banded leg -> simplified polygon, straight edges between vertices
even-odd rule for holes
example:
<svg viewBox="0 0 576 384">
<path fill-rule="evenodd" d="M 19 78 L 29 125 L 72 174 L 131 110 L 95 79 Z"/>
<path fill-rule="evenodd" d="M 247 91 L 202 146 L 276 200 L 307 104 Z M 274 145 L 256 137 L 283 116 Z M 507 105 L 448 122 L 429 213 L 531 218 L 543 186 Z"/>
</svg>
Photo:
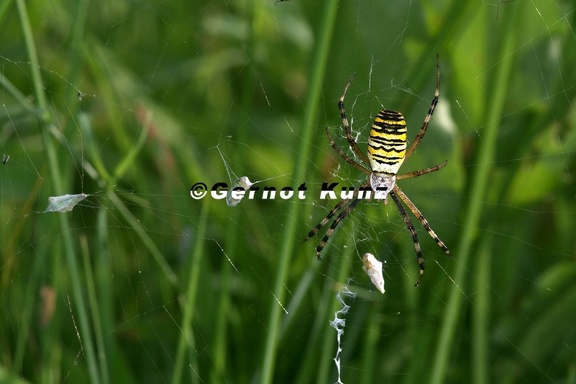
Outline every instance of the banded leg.
<svg viewBox="0 0 576 384">
<path fill-rule="evenodd" d="M 344 207 L 342 211 L 333 222 L 320 242 L 316 248 L 316 255 L 318 260 L 322 260 L 321 255 L 322 250 L 326 245 L 332 234 L 338 225 L 354 208 L 362 199 L 354 199 L 348 205 Z M 348 200 L 343 200 L 343 202 L 350 201 Z"/>
<path fill-rule="evenodd" d="M 325 218 L 321 220 L 319 224 L 318 224 L 311 230 L 310 231 L 307 236 L 302 242 L 306 242 L 309 239 L 315 236 L 329 221 L 349 200 L 342 200 L 336 205 L 335 205 L 333 209 L 329 212 Z"/>
<path fill-rule="evenodd" d="M 446 254 L 450 254 L 449 250 L 446 246 L 442 241 L 431 228 L 428 222 L 419 210 L 414 204 L 401 189 L 396 185 L 393 190 L 402 200 L 408 207 L 415 216 L 420 222 L 423 227 L 437 244 Z"/>
<path fill-rule="evenodd" d="M 347 140 L 351 149 L 355 152 L 364 163 L 365 164 L 369 164 L 368 158 L 363 151 L 361 151 L 356 141 L 352 138 L 350 126 L 346 114 L 344 103 L 344 99 L 349 87 L 354 79 L 356 74 L 353 74 L 344 89 L 343 93 L 340 98 L 338 104 L 340 115 L 342 120 L 342 124 L 344 128 Z"/>
<path fill-rule="evenodd" d="M 419 272 L 419 276 L 415 285 L 418 286 L 421 282 L 424 272 L 425 264 L 417 234 L 411 220 L 408 215 L 400 200 L 396 194 L 397 188 L 393 188 L 395 189 L 389 193 L 392 198 L 396 204 L 404 222 L 412 237 L 416 253 L 420 271 Z"/>
<path fill-rule="evenodd" d="M 414 140 L 411 144 L 406 153 L 405 160 L 409 158 L 411 154 L 418 146 L 425 134 L 433 113 L 438 102 L 439 96 L 440 70 L 439 61 L 439 57 L 437 53 L 437 68 L 436 87 L 432 101 L 428 112 L 420 129 L 420 130 Z"/>
<path fill-rule="evenodd" d="M 444 167 L 447 163 L 447 160 L 435 166 L 421 170 L 408 173 L 400 175 L 397 175 L 397 180 L 412 178 L 420 176 L 429 173 L 437 171 Z"/>
<path fill-rule="evenodd" d="M 329 139 L 331 147 L 348 163 L 364 173 L 369 175 L 371 172 L 364 167 L 363 166 L 347 156 L 342 150 L 335 142 L 329 132 L 328 127 L 326 127 L 326 133 Z"/>
</svg>

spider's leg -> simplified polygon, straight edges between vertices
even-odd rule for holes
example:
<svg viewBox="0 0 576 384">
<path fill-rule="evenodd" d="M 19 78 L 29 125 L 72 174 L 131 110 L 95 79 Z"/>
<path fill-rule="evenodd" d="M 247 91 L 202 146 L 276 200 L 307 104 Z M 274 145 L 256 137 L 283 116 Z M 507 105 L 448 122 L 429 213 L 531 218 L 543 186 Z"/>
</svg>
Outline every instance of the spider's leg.
<svg viewBox="0 0 576 384">
<path fill-rule="evenodd" d="M 419 210 L 415 205 L 400 188 L 396 185 L 394 188 L 394 192 L 400 197 L 412 212 L 420 222 L 423 227 L 437 244 L 446 254 L 451 254 L 447 247 L 431 228 L 428 222 Z"/>
<path fill-rule="evenodd" d="M 354 73 L 345 87 L 343 92 L 339 100 L 338 105 L 343 127 L 345 131 L 346 137 L 350 147 L 362 161 L 365 164 L 370 164 L 367 157 L 364 152 L 361 151 L 357 143 L 352 137 L 349 122 L 346 113 L 344 103 L 344 99 L 350 85 L 354 79 L 355 75 Z"/>
<path fill-rule="evenodd" d="M 420 142 L 424 136 L 433 113 L 438 102 L 439 94 L 440 73 L 439 58 L 437 53 L 437 71 L 436 86 L 433 98 L 428 112 L 420 129 L 420 130 L 414 140 L 411 144 L 406 153 L 405 159 L 407 160 L 415 149 L 417 148 Z"/>
<path fill-rule="evenodd" d="M 328 127 L 326 127 L 326 133 L 330 141 L 330 144 L 335 151 L 348 163 L 364 173 L 368 175 L 372 173 L 360 164 L 347 156 L 342 150 L 335 142 L 331 136 L 329 132 Z"/>
<path fill-rule="evenodd" d="M 437 171 L 444 167 L 447 163 L 447 160 L 435 166 L 424 169 L 423 170 L 415 171 L 400 175 L 397 175 L 397 180 L 412 178 L 420 176 L 429 173 Z"/>
<path fill-rule="evenodd" d="M 332 234 L 338 225 L 354 208 L 362 199 L 355 199 L 349 203 L 337 217 L 333 222 L 322 239 L 318 245 L 316 249 L 316 255 L 319 260 L 321 260 L 321 253 L 323 249 L 326 245 Z M 348 201 L 347 199 L 342 201 Z"/>
<path fill-rule="evenodd" d="M 419 276 L 415 285 L 418 286 L 421 282 L 425 267 L 425 263 L 424 259 L 422 255 L 421 246 L 419 242 L 417 234 L 411 220 L 408 215 L 400 200 L 396 194 L 397 188 L 395 187 L 389 194 L 392 198 L 396 204 L 404 222 L 412 237 L 418 261 L 420 271 Z"/>
<path fill-rule="evenodd" d="M 344 199 L 334 206 L 334 207 L 327 215 L 324 219 L 321 220 L 319 224 L 318 224 L 311 230 L 310 231 L 307 236 L 302 242 L 306 242 L 309 239 L 315 236 L 329 221 L 349 200 Z"/>
</svg>

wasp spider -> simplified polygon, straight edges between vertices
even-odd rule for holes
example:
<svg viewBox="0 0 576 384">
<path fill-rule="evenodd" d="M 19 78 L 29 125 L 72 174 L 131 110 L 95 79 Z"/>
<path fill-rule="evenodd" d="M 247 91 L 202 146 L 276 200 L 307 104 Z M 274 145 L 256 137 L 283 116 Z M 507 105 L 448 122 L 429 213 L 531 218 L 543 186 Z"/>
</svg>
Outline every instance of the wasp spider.
<svg viewBox="0 0 576 384">
<path fill-rule="evenodd" d="M 441 249 L 449 255 L 449 250 L 431 228 L 428 222 L 416 206 L 396 184 L 397 180 L 412 178 L 437 171 L 446 165 L 446 161 L 436 166 L 404 174 L 397 175 L 402 163 L 409 158 L 424 137 L 429 123 L 438 101 L 439 93 L 440 70 L 439 61 L 437 55 L 437 65 L 436 86 L 434 94 L 429 110 L 419 131 L 411 145 L 407 149 L 407 131 L 405 119 L 400 112 L 382 109 L 376 116 L 369 135 L 367 157 L 361 150 L 352 136 L 344 105 L 344 98 L 354 78 L 354 74 L 348 82 L 339 101 L 338 106 L 346 138 L 351 149 L 360 159 L 362 163 L 357 162 L 344 153 L 331 136 L 327 127 L 326 131 L 332 148 L 349 164 L 368 175 L 367 181 L 360 187 L 359 191 L 371 189 L 378 200 L 385 200 L 389 194 L 397 207 L 405 225 L 411 234 L 420 270 L 416 286 L 420 284 L 424 272 L 425 264 L 417 234 L 410 218 L 402 203 L 406 205 Z M 362 199 L 358 197 L 340 201 L 317 226 L 310 231 L 305 241 L 316 235 L 335 215 L 339 213 L 316 248 L 317 257 L 321 260 L 321 253 L 337 226 L 358 204 Z"/>
</svg>

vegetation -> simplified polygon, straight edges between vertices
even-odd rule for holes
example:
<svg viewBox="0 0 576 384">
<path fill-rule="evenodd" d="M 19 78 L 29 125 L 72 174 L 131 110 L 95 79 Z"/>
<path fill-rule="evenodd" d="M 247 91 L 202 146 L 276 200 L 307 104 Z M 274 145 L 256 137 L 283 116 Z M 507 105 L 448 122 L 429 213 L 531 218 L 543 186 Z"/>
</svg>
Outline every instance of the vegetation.
<svg viewBox="0 0 576 384">
<path fill-rule="evenodd" d="M 349 299 L 340 358 L 343 382 L 475 382 L 574 382 L 576 378 L 576 333 L 570 319 L 576 318 L 576 242 L 574 235 L 576 148 L 575 4 L 567 1 L 422 2 L 254 1 L 42 1 L 6 0 L 0 3 L 1 153 L 11 156 L 0 169 L 0 382 L 43 383 L 336 382 L 336 331 L 328 324 L 341 307 L 336 295 L 345 285 L 357 295 Z M 412 138 L 428 110 L 435 84 L 436 53 L 441 66 L 440 102 L 425 139 L 401 171 L 421 169 L 449 160 L 442 170 L 401 184 L 454 255 L 447 258 L 414 219 L 428 266 L 420 287 L 413 287 L 418 271 L 412 240 L 393 204 L 362 202 L 332 238 L 322 262 L 316 262 L 314 248 L 319 239 L 300 242 L 336 202 L 315 199 L 324 181 L 358 187 L 365 177 L 334 154 L 324 132 L 326 125 L 345 149 L 336 102 L 352 72 L 357 72 L 345 103 L 360 145 L 364 149 L 369 123 L 382 106 L 404 112 Z M 232 182 L 245 175 L 259 187 L 307 186 L 307 199 L 244 199 L 235 208 L 216 198 L 191 199 L 190 188 L 196 183 Z M 386 294 L 378 293 L 362 270 L 361 256 L 366 251 L 385 261 Z M 46 212 L 48 197 L 87 194 L 77 201 L 57 199 L 69 212 Z"/>
</svg>

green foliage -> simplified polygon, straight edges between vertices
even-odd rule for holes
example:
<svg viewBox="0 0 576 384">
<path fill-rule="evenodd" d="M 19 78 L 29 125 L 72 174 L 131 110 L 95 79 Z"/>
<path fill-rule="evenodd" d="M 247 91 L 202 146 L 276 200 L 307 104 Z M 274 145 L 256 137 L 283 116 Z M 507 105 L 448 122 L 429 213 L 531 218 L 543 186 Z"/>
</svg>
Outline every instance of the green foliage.
<svg viewBox="0 0 576 384">
<path fill-rule="evenodd" d="M 0 382 L 178 383 L 183 382 L 336 382 L 336 331 L 328 325 L 340 307 L 335 294 L 346 284 L 357 294 L 347 315 L 341 355 L 342 382 L 574 382 L 576 335 L 570 319 L 576 318 L 576 242 L 574 233 L 576 149 L 575 4 L 549 1 L 441 2 L 236 1 L 98 2 L 6 0 L 0 4 L 0 120 L 0 152 L 11 157 L 0 169 Z M 326 248 L 325 262 L 316 262 L 314 248 L 319 239 L 300 242 L 335 203 L 315 199 L 324 180 L 359 186 L 364 177 L 333 153 L 323 129 L 326 125 L 345 149 L 336 102 L 352 72 L 358 74 L 347 95 L 346 107 L 361 149 L 365 147 L 368 124 L 381 106 L 404 112 L 412 138 L 427 112 L 434 88 L 436 52 L 442 69 L 440 102 L 422 144 L 400 172 L 421 169 L 449 159 L 442 171 L 400 183 L 454 256 L 446 258 L 414 218 L 428 267 L 420 287 L 414 288 L 417 265 L 410 236 L 392 203 L 363 202 L 339 228 Z M 260 186 L 308 186 L 307 200 L 244 200 L 234 209 L 218 199 L 193 200 L 188 191 L 194 183 L 232 182 L 245 175 Z M 385 261 L 386 294 L 378 294 L 362 270 L 361 256 L 366 251 Z M 68 212 L 44 214 L 49 196 L 88 195 Z"/>
</svg>

